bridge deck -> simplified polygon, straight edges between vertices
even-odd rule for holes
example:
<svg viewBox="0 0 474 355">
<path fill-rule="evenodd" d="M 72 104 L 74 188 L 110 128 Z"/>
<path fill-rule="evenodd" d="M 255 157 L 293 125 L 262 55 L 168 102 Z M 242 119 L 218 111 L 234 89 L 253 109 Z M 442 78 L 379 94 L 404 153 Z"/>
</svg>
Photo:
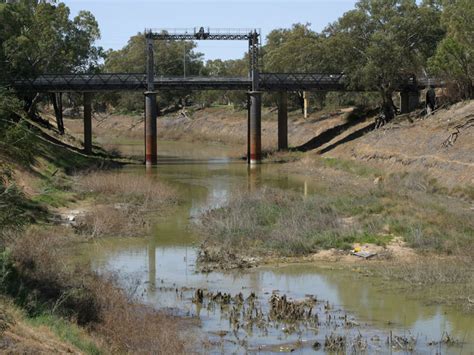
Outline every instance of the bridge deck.
<svg viewBox="0 0 474 355">
<path fill-rule="evenodd" d="M 146 74 L 138 73 L 112 73 L 108 74 L 52 74 L 42 75 L 34 79 L 20 79 L 14 80 L 11 86 L 18 91 L 27 92 L 88 92 L 111 91 L 145 91 L 147 87 L 146 82 Z M 259 79 L 259 86 L 262 91 L 296 90 L 349 91 L 346 78 L 343 74 L 262 73 Z M 155 90 L 249 90 L 252 86 L 251 79 L 247 77 L 177 77 L 155 76 Z M 428 85 L 441 86 L 441 82 L 426 78 L 415 81 L 408 81 L 400 85 L 399 90 L 423 88 Z"/>
</svg>

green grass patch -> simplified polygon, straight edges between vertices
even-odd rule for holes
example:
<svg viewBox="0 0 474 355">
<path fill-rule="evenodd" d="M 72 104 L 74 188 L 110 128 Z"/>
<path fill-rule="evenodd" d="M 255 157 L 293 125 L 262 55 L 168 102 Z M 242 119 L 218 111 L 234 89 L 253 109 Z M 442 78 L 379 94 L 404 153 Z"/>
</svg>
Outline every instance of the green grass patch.
<svg viewBox="0 0 474 355">
<path fill-rule="evenodd" d="M 277 189 L 262 189 L 258 192 L 235 194 L 227 206 L 207 213 L 203 218 L 200 226 L 202 233 L 209 245 L 219 246 L 229 252 L 261 255 L 274 254 L 286 256 L 303 255 L 330 248 L 346 250 L 356 243 L 385 246 L 395 237 L 403 237 L 409 246 L 423 252 L 432 252 L 448 255 L 474 255 L 474 222 L 469 204 L 465 200 L 449 198 L 438 187 L 436 180 L 427 178 L 422 172 L 418 174 L 400 174 L 387 177 L 378 185 L 372 185 L 368 188 L 349 192 L 344 190 L 322 189 L 315 195 L 305 197 L 296 192 Z"/>
<path fill-rule="evenodd" d="M 72 345 L 87 354 L 96 355 L 102 354 L 104 353 L 96 344 L 85 332 L 85 331 L 78 326 L 62 318 L 48 314 L 43 314 L 38 316 L 26 319 L 30 324 L 36 327 L 41 326 L 46 326 L 63 341 Z"/>
<path fill-rule="evenodd" d="M 370 167 L 358 162 L 336 158 L 322 158 L 321 161 L 323 165 L 327 167 L 344 171 L 353 174 L 363 177 L 368 177 L 378 175 L 380 174 L 380 171 L 374 168 Z"/>
</svg>

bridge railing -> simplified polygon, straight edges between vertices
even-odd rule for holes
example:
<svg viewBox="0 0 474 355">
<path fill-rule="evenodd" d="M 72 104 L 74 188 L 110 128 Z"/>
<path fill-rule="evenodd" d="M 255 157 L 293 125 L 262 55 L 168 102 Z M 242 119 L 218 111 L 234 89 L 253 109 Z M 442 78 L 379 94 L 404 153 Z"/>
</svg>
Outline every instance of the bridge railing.
<svg viewBox="0 0 474 355">
<path fill-rule="evenodd" d="M 41 75 L 36 78 L 20 78 L 14 80 L 13 85 L 17 90 L 57 91 L 92 91 L 115 90 L 131 90 L 144 89 L 146 80 L 146 75 L 142 73 L 112 73 L 108 74 L 47 74 Z"/>
<path fill-rule="evenodd" d="M 32 78 L 20 78 L 12 81 L 11 86 L 19 91 L 54 92 L 118 91 L 135 90 L 146 91 L 146 73 L 103 73 L 101 74 L 47 74 Z M 289 91 L 302 90 L 343 91 L 348 90 L 347 77 L 343 74 L 321 73 L 261 73 L 259 77 L 261 90 L 285 90 Z M 167 89 L 201 89 L 246 90 L 250 88 L 251 82 L 250 77 L 218 77 L 190 76 L 184 77 L 158 75 L 154 78 L 156 90 Z M 416 90 L 432 85 L 438 87 L 443 86 L 445 82 L 427 77 L 425 78 L 408 78 L 400 82 L 398 90 Z"/>
<path fill-rule="evenodd" d="M 342 90 L 345 86 L 345 78 L 344 74 L 295 73 L 262 73 L 260 76 L 260 84 L 262 88 L 271 89 L 298 89 L 303 90 L 308 89 L 318 89 L 322 90 L 337 89 Z"/>
</svg>

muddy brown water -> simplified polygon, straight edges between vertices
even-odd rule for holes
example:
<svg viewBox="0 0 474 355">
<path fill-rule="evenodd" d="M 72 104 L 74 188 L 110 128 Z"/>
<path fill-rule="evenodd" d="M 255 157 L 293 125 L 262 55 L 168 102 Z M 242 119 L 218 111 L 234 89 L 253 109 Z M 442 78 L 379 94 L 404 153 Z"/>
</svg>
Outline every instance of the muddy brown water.
<svg viewBox="0 0 474 355">
<path fill-rule="evenodd" d="M 116 238 L 102 240 L 88 246 L 86 254 L 91 260 L 94 269 L 101 273 L 115 273 L 120 285 L 145 303 L 178 315 L 198 318 L 204 338 L 208 339 L 203 352 L 243 353 L 248 352 L 270 353 L 281 352 L 312 353 L 327 353 L 329 344 L 325 347 L 326 337 L 343 337 L 346 347 L 339 350 L 343 353 L 405 353 L 410 351 L 425 354 L 474 354 L 474 317 L 445 306 L 424 304 L 422 294 L 387 285 L 386 280 L 363 277 L 356 272 L 330 269 L 313 264 L 304 264 L 263 267 L 242 271 L 202 274 L 195 271 L 197 237 L 193 231 L 193 220 L 205 211 L 225 205 L 233 191 L 269 186 L 298 191 L 303 194 L 316 193 L 321 186 L 315 177 L 304 177 L 278 173 L 273 165 L 265 165 L 250 170 L 242 160 L 229 158 L 231 152 L 220 146 L 185 143 L 159 142 L 159 166 L 147 172 L 142 167 L 131 167 L 123 170 L 123 174 L 145 174 L 168 183 L 179 191 L 184 200 L 171 217 L 158 219 L 151 236 L 144 238 Z M 312 306 L 311 315 L 303 321 L 270 319 L 270 298 L 273 294 L 293 300 L 316 300 Z M 251 302 L 260 321 L 256 321 L 254 316 L 243 316 L 251 307 L 245 302 L 240 306 L 233 301 L 226 303 L 211 300 L 219 292 L 234 295 L 242 294 L 245 301 L 253 292 L 256 300 Z M 199 288 L 207 295 L 201 303 L 195 301 L 194 295 Z M 458 342 L 451 344 L 440 342 L 447 335 Z"/>
</svg>

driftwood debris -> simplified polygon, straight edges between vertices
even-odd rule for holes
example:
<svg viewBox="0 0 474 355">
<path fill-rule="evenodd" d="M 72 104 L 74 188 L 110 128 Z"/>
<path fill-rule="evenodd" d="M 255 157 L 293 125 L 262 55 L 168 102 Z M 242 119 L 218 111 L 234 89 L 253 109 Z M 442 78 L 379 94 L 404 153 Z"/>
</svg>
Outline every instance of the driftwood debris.
<svg viewBox="0 0 474 355">
<path fill-rule="evenodd" d="M 453 146 L 462 130 L 464 130 L 474 126 L 474 115 L 467 116 L 468 120 L 467 121 L 454 127 L 454 132 L 452 132 L 448 138 L 442 143 L 442 146 L 446 148 Z"/>
</svg>

